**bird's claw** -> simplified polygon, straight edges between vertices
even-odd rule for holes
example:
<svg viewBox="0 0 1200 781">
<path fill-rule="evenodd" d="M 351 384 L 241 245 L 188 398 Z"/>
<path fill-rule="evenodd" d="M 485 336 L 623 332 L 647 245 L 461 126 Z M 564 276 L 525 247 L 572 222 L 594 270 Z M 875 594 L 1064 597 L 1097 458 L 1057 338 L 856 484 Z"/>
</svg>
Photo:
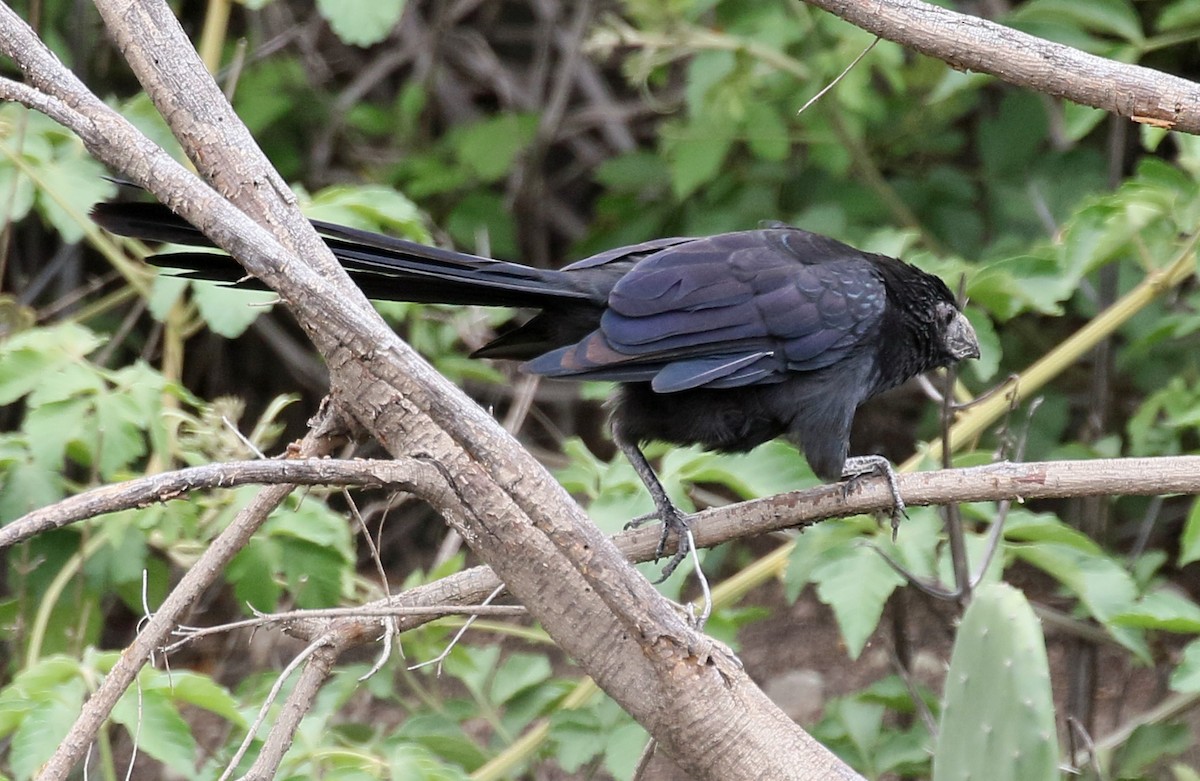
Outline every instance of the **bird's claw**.
<svg viewBox="0 0 1200 781">
<path fill-rule="evenodd" d="M 666 508 L 631 519 L 626 525 L 625 529 L 638 528 L 652 522 L 662 520 L 662 530 L 660 539 L 655 551 L 655 561 L 659 560 L 665 555 L 672 531 L 676 533 L 677 543 L 676 552 L 664 567 L 658 580 L 654 581 L 655 584 L 661 583 L 671 576 L 680 563 L 691 553 L 691 547 L 689 541 L 687 515 L 681 512 L 673 506 Z"/>
<path fill-rule="evenodd" d="M 889 487 L 893 502 L 890 516 L 891 520 L 892 540 L 896 539 L 901 519 L 907 519 L 906 506 L 900 493 L 896 473 L 887 459 L 877 455 L 848 458 L 843 467 L 843 497 L 847 496 L 857 481 L 865 477 L 875 475 L 884 478 Z"/>
</svg>

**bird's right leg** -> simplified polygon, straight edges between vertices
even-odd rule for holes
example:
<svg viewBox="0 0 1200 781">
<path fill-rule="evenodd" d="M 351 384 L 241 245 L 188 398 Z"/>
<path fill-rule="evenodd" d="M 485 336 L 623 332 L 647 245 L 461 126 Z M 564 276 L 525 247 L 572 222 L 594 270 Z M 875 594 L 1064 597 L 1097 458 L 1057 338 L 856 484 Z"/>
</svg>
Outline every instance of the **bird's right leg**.
<svg viewBox="0 0 1200 781">
<path fill-rule="evenodd" d="M 687 515 L 674 505 L 637 443 L 624 437 L 619 423 L 614 420 L 610 426 L 614 442 L 626 457 L 652 497 L 656 510 L 654 514 L 634 519 L 627 524 L 627 528 L 635 528 L 655 518 L 662 522 L 662 533 L 656 552 L 656 560 L 664 555 L 671 531 L 675 532 L 678 540 L 676 552 L 664 568 L 659 583 L 668 578 L 690 552 Z"/>
</svg>

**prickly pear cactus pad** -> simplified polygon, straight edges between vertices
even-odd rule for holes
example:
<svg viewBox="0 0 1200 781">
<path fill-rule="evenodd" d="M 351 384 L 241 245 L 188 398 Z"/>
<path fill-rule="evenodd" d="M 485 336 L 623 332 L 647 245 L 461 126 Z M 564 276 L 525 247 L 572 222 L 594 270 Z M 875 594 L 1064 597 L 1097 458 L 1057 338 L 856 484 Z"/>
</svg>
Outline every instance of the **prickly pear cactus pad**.
<svg viewBox="0 0 1200 781">
<path fill-rule="evenodd" d="M 1005 584 L 990 584 L 979 589 L 964 615 L 958 633 L 946 682 L 939 734 L 933 762 L 933 781 L 1037 781 L 1058 779 L 1059 750 L 1044 639 L 1039 622 L 1021 592 Z"/>
</svg>

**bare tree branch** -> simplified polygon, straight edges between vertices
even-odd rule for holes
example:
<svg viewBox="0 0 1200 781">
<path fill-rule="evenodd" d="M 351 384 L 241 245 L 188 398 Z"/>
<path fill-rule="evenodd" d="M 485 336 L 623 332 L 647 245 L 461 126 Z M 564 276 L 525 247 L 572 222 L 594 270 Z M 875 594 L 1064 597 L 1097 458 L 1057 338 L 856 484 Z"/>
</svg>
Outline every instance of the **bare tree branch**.
<svg viewBox="0 0 1200 781">
<path fill-rule="evenodd" d="M 266 520 L 270 513 L 295 487 L 284 484 L 265 489 L 211 542 L 199 559 L 186 573 L 143 627 L 134 641 L 123 652 L 100 686 L 85 703 L 82 712 L 54 755 L 43 768 L 39 778 L 48 779 L 66 778 L 75 764 L 85 755 L 96 733 L 108 717 L 120 697 L 136 679 L 137 674 L 153 653 L 167 643 L 180 618 L 220 576 L 229 562 Z M 299 448 L 301 455 L 320 456 L 329 442 L 325 426 L 318 426 L 304 439 Z"/>
<path fill-rule="evenodd" d="M 209 190 L 81 86 L 6 6 L 0 6 L 0 50 L 12 58 L 36 87 L 74 107 L 81 119 L 69 123 L 95 157 L 150 191 L 206 233 L 282 296 L 326 360 L 338 404 L 395 455 L 426 454 L 471 503 L 467 511 L 450 519 L 464 538 L 497 572 L 561 646 L 698 778 L 766 777 L 857 777 L 850 769 L 780 712 L 714 642 L 693 629 L 628 563 L 536 461 L 461 392 L 438 375 L 391 332 L 335 263 L 212 80 L 162 0 L 97 0 L 97 4 L 111 35 L 200 171 L 239 208 Z M 81 758 L 100 725 L 94 715 L 109 710 L 128 683 L 124 676 L 108 676 L 89 703 L 89 718 L 77 722 L 47 767 L 44 779 L 62 779 Z M 122 657 L 139 666 L 146 657 L 139 652 Z"/>
<path fill-rule="evenodd" d="M 1099 57 L 982 19 L 916 0 L 804 0 L 867 31 L 948 63 L 953 68 L 991 74 L 1009 83 L 1104 110 L 1139 122 L 1195 134 L 1200 132 L 1200 84 L 1148 68 Z"/>
<path fill-rule="evenodd" d="M 409 491 L 442 510 L 460 501 L 439 470 L 425 459 L 345 460 L 322 458 L 259 460 L 208 465 L 152 475 L 89 490 L 22 516 L 0 529 L 0 550 L 43 532 L 105 513 L 131 509 L 182 498 L 196 490 L 230 488 L 251 484 L 355 486 Z M 906 505 L 913 507 L 987 501 L 1019 501 L 1101 496 L 1200 494 L 1200 456 L 1074 460 L 991 464 L 977 467 L 897 474 L 897 482 Z M 825 485 L 698 512 L 691 524 L 698 547 L 710 547 L 740 538 L 809 525 L 831 518 L 890 510 L 893 500 L 884 480 L 867 480 L 847 493 L 842 485 Z M 650 561 L 658 542 L 659 530 L 653 527 L 625 531 L 614 538 L 617 547 L 632 561 Z"/>
<path fill-rule="evenodd" d="M 273 459 L 211 464 L 161 473 L 95 488 L 66 498 L 52 505 L 31 512 L 0 528 L 0 551 L 43 532 L 106 513 L 139 508 L 180 498 L 196 490 L 230 488 L 253 484 L 280 484 L 376 487 L 412 492 L 442 510 L 452 502 L 452 490 L 436 467 L 420 458 L 405 458 L 392 461 L 315 459 Z"/>
</svg>

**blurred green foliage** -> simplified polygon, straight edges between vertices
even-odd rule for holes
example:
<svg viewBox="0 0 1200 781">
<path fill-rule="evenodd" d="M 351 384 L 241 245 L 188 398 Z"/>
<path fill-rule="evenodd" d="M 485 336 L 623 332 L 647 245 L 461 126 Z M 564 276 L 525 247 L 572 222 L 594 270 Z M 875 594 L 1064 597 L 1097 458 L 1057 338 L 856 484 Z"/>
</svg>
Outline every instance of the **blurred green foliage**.
<svg viewBox="0 0 1200 781">
<path fill-rule="evenodd" d="M 245 2 L 217 43 L 231 62 L 244 35 L 251 53 L 238 67 L 234 104 L 311 216 L 502 257 L 556 262 L 652 237 L 754 228 L 762 219 L 782 220 L 912 262 L 964 285 L 985 355 L 962 372 L 973 393 L 1023 371 L 1179 255 L 1200 230 L 1200 139 L 1133 124 L 963 72 L 881 40 L 827 94 L 808 104 L 872 44 L 873 36 L 800 3 L 727 0 L 628 0 L 589 21 L 581 40 L 569 39 L 570 18 L 542 18 L 520 1 L 444 18 L 432 2 Z M 294 409 L 307 416 L 320 390 L 294 379 L 314 370 L 284 350 L 293 343 L 268 305 L 274 297 L 153 275 L 139 261 L 141 250 L 98 233 L 85 214 L 117 189 L 70 134 L 35 113 L 0 105 L 0 206 L 8 236 L 0 311 L 0 523 L 96 485 L 184 465 L 251 457 L 235 426 L 260 450 L 276 445 Z M 1115 498 L 1096 506 L 1056 501 L 1006 509 L 987 503 L 959 507 L 966 557 L 980 584 L 1011 581 L 1084 638 L 1102 633 L 1110 665 L 1168 685 L 1120 712 L 1114 742 L 1094 734 L 1107 778 L 1196 778 L 1179 755 L 1197 751 L 1198 736 L 1171 718 L 1141 717 L 1160 701 L 1192 703 L 1200 692 L 1199 500 Z M 394 658 L 363 682 L 364 664 L 342 666 L 303 724 L 279 777 L 464 779 L 506 759 L 514 777 L 533 777 L 545 761 L 576 777 L 629 777 L 646 734 L 608 699 L 572 700 L 573 677 L 537 630 L 488 624 L 450 652 L 441 677 Z M 255 491 L 240 489 L 108 516 L 49 533 L 7 551 L 0 610 L 0 777 L 32 778 L 137 623 Z M 1030 417 L 1023 410 L 954 458 L 965 466 L 1014 455 L 1013 439 L 1031 459 L 1193 454 L 1200 446 L 1200 293 L 1192 279 L 1145 304 L 1107 343 L 1111 359 L 1060 367 Z M 883 556 L 928 586 L 956 586 L 943 513 L 915 508 L 895 540 L 868 517 L 824 523 L 801 534 L 782 582 L 789 601 L 811 593 L 829 608 L 844 647 L 824 652 L 856 659 L 890 636 L 885 617 L 914 591 Z M 197 651 L 194 672 L 148 670 L 115 713 L 100 754 L 105 778 L 119 772 L 112 748 L 138 734 L 139 751 L 183 778 L 217 778 L 277 678 L 270 668 L 216 669 Z M 382 592 L 340 495 L 316 491 L 289 501 L 225 571 L 219 621 L 248 611 L 358 604 Z M 1197 78 L 1200 0 L 1027 0 L 1000 21 L 1105 57 Z M 868 777 L 928 777 L 941 695 L 891 676 L 829 699 L 813 734 Z M 557 446 L 556 474 L 607 532 L 652 507 L 631 468 L 596 442 L 603 388 L 585 387 L 573 403 L 544 385 L 527 428 L 531 444 Z M 794 449 L 775 442 L 741 457 L 651 448 L 668 491 L 684 507 L 766 495 L 817 483 Z M 502 313 L 399 304 L 380 307 L 401 333 L 446 374 L 503 414 L 517 392 L 506 368 L 464 357 L 505 321 Z M 65 0 L 40 3 L 43 38 L 141 129 L 175 150 L 163 126 L 91 29 L 99 21 Z M 856 444 L 900 458 L 939 434 L 934 405 L 906 418 L 896 397 L 874 406 L 901 431 L 891 438 L 868 431 Z M 463 567 L 461 555 L 435 564 L 431 543 L 404 533 L 405 588 Z M 791 620 L 750 604 L 719 610 L 709 628 L 731 644 L 745 625 Z M 458 623 L 446 620 L 403 635 L 409 662 L 436 658 Z M 714 577 L 752 565 L 752 546 L 728 546 L 705 555 Z M 548 729 L 535 753 L 509 756 L 519 737 L 537 723 Z M 195 708 L 222 720 L 221 738 L 201 737 Z M 557 80 L 575 55 L 589 63 L 577 82 Z M 200 30 L 204 3 L 183 8 L 188 29 Z M 275 46 L 299 18 L 313 34 Z M 1063 737 L 1067 682 L 1053 681 Z M 1006 524 L 989 561 L 990 533 L 1001 516 Z M 663 585 L 675 597 L 688 585 L 682 573 Z"/>
</svg>

